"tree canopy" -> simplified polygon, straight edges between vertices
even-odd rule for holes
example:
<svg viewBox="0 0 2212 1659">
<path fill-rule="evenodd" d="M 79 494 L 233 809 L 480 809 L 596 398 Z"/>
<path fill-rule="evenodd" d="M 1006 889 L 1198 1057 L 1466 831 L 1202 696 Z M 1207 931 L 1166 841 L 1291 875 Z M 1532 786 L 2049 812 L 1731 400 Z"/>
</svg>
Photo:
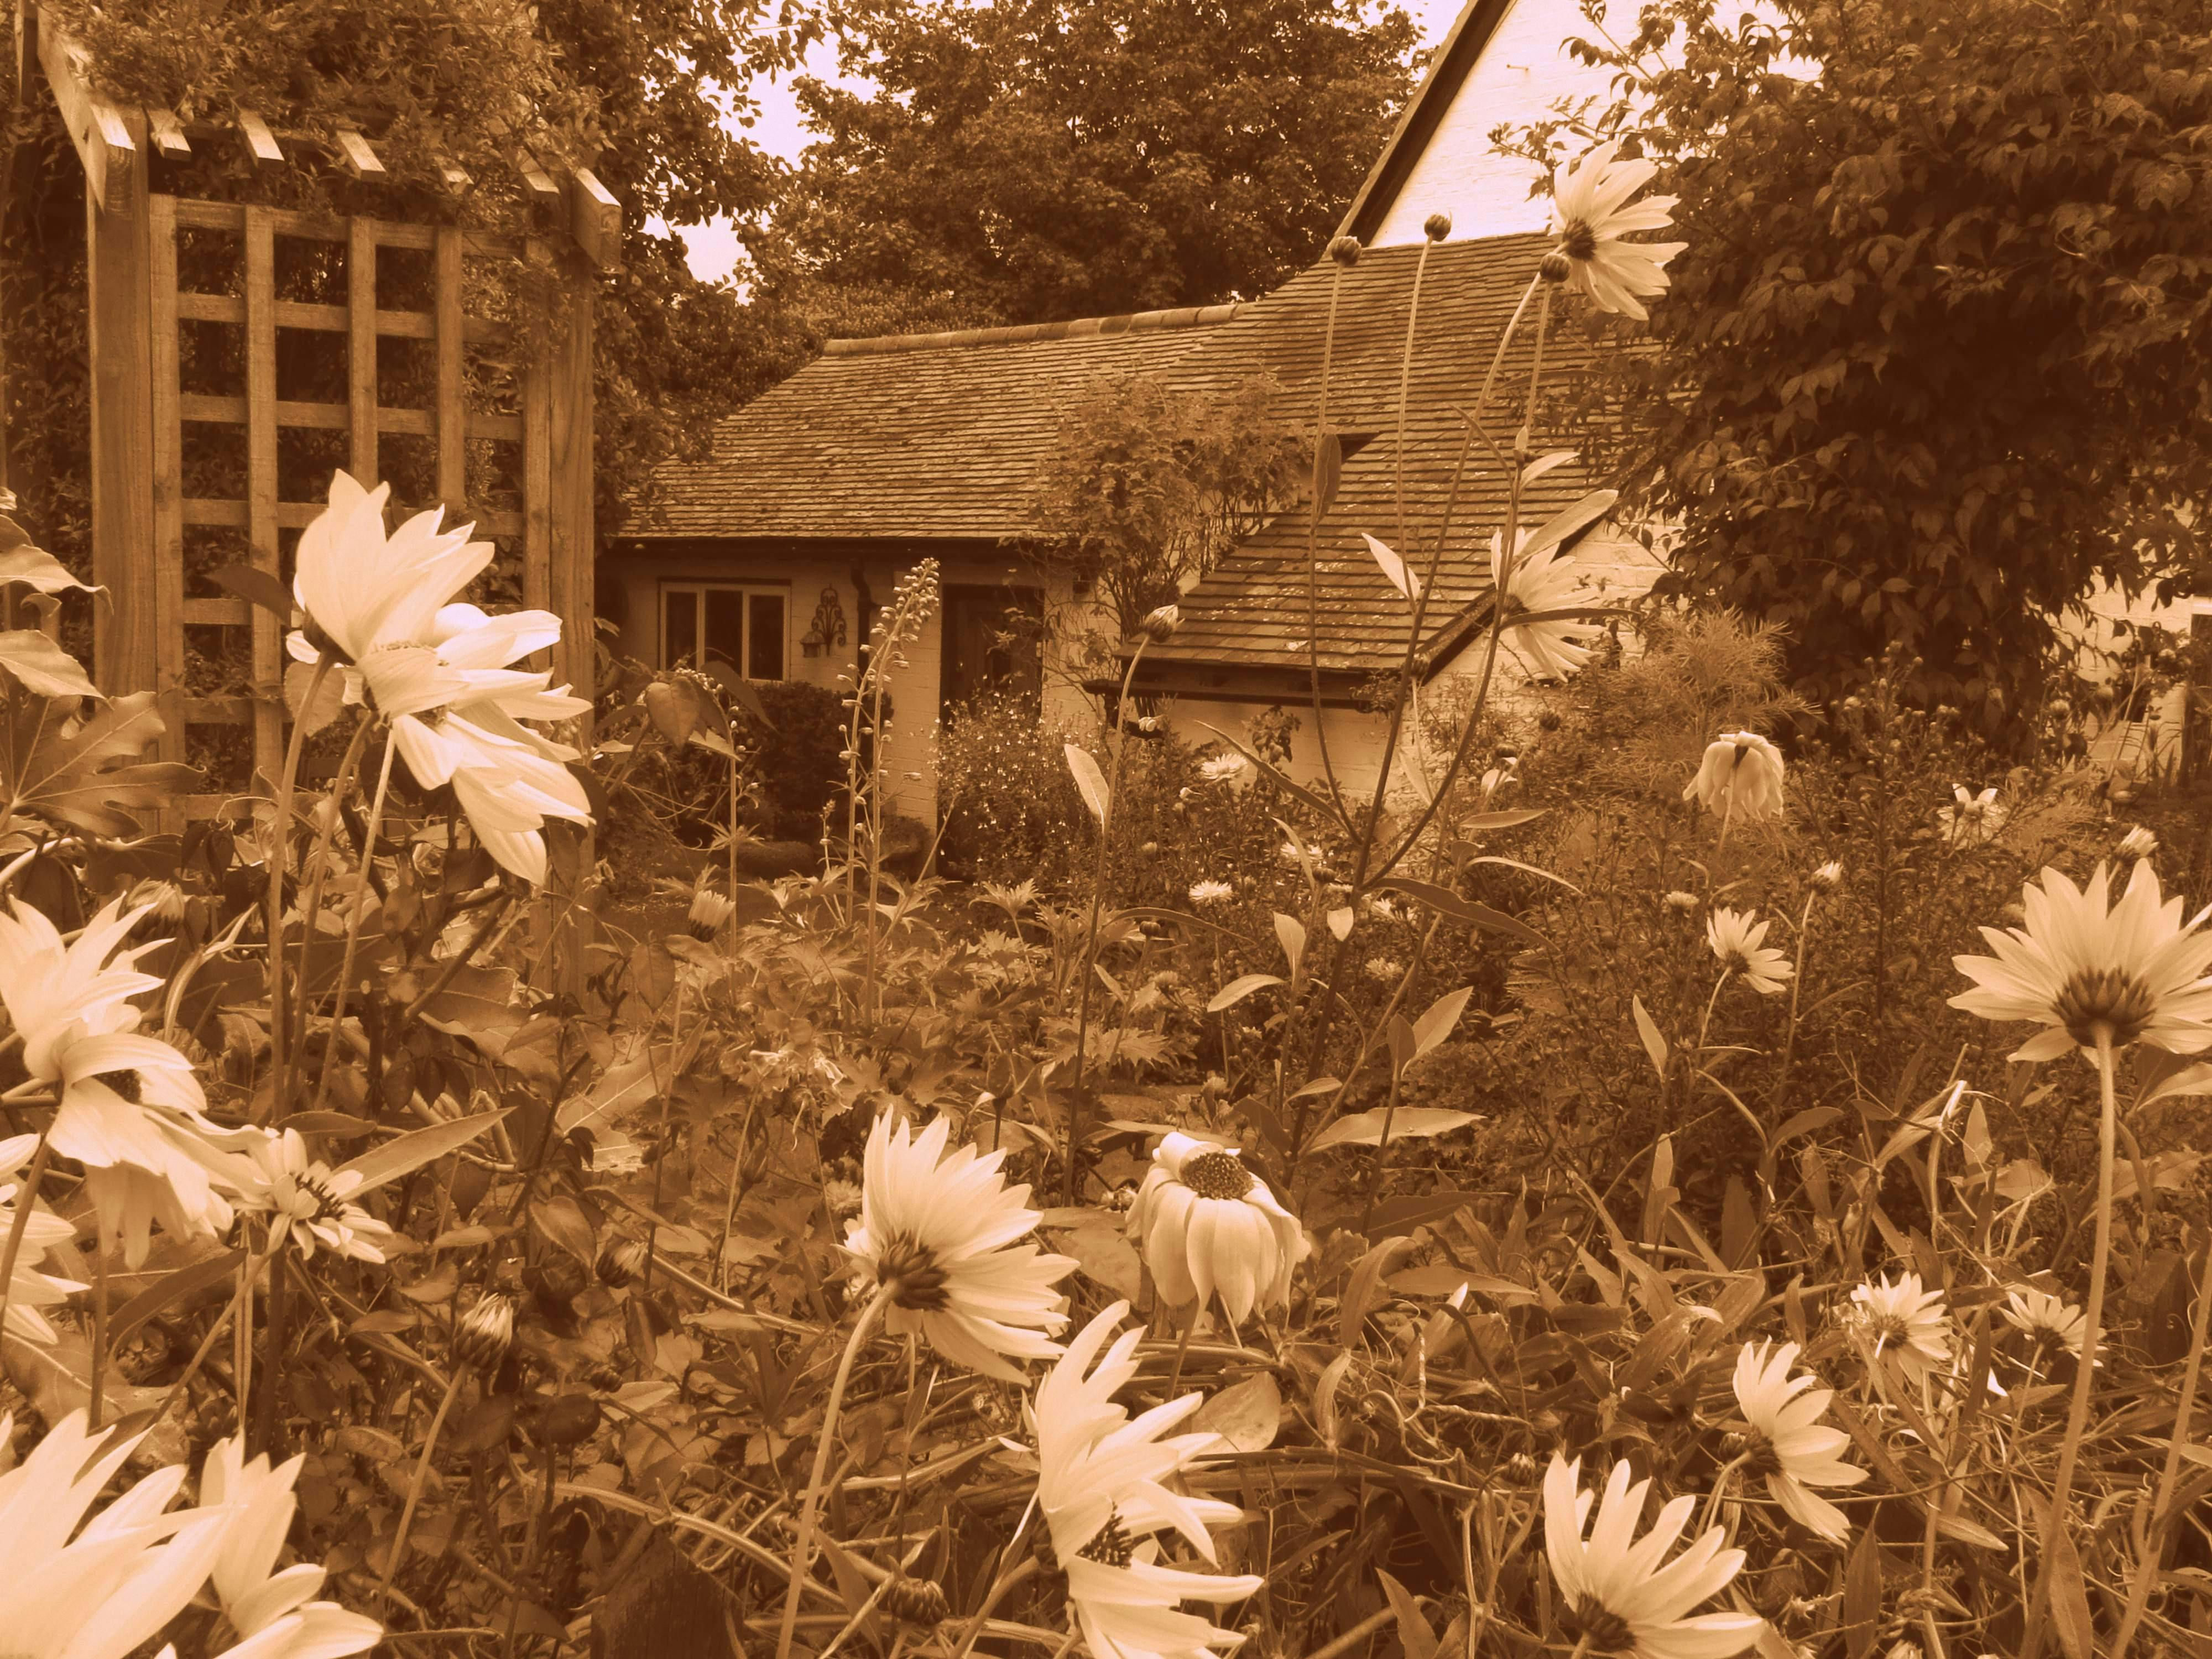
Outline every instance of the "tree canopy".
<svg viewBox="0 0 2212 1659">
<path fill-rule="evenodd" d="M 768 291 L 823 332 L 849 333 L 1044 320 L 1206 303 L 1259 293 L 1316 256 L 1376 154 L 1411 84 L 1415 28 L 1401 10 L 1369 0 L 1000 0 L 976 5 L 921 6 L 866 0 L 842 16 L 843 70 L 878 84 L 867 97 L 817 80 L 800 82 L 802 107 L 825 137 L 805 155 L 780 209 L 781 242 L 762 258 Z"/>
<path fill-rule="evenodd" d="M 2099 580 L 2137 590 L 2201 557 L 2212 477 L 2203 350 L 2212 325 L 2212 44 L 2200 6 L 2175 0 L 1780 0 L 1778 25 L 1720 20 L 1711 0 L 1649 7 L 1634 39 L 1580 42 L 1582 55 L 1616 69 L 1624 96 L 1610 108 L 1575 111 L 1589 130 L 1626 131 L 1662 166 L 1656 189 L 1680 194 L 1674 292 L 1653 308 L 1652 351 L 1622 357 L 1634 433 L 1626 472 L 1648 507 L 1681 525 L 1675 585 L 1789 625 L 1800 682 L 1832 690 L 1850 684 L 1893 638 L 1923 657 L 1929 694 L 1964 703 L 1996 734 L 2036 695 L 2057 616 Z M 1565 123 L 1528 135 L 1540 147 Z"/>
</svg>

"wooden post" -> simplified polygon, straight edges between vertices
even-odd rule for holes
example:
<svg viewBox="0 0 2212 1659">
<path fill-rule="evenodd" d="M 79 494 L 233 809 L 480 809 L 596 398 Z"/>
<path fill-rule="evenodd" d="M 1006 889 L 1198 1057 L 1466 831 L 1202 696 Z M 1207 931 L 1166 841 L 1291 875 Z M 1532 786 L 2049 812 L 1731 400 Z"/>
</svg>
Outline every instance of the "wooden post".
<svg viewBox="0 0 2212 1659">
<path fill-rule="evenodd" d="M 150 387 L 155 379 L 151 305 L 151 237 L 146 187 L 143 117 L 132 116 L 133 143 L 107 150 L 104 208 L 88 181 L 88 264 L 91 415 L 92 534 L 94 582 L 108 589 L 94 604 L 95 680 L 109 696 L 157 689 L 160 656 L 155 606 L 148 601 L 143 576 L 155 563 L 155 454 Z"/>
<path fill-rule="evenodd" d="M 245 337 L 247 371 L 247 522 L 253 565 L 273 577 L 282 578 L 278 544 L 278 453 L 273 224 L 270 209 L 249 206 L 245 216 Z M 251 620 L 255 768 L 267 775 L 266 788 L 273 794 L 283 757 L 284 712 L 282 693 L 282 643 L 274 619 L 256 606 Z"/>
<path fill-rule="evenodd" d="M 376 247 L 372 221 L 356 216 L 349 221 L 346 261 L 348 279 L 349 472 L 365 488 L 374 488 L 380 477 L 378 416 L 378 342 L 376 328 Z"/>
<path fill-rule="evenodd" d="M 448 225 L 436 230 L 434 309 L 436 350 L 436 398 L 434 404 L 437 496 L 451 518 L 469 514 L 466 483 L 466 421 L 465 323 L 462 299 L 462 231 Z"/>
<path fill-rule="evenodd" d="M 554 601 L 551 580 L 553 470 L 551 441 L 554 374 L 550 352 L 532 352 L 524 368 L 522 391 L 523 450 L 523 593 L 526 608 L 551 610 Z M 526 243 L 526 258 L 535 274 L 544 274 L 550 268 L 551 257 L 544 242 L 533 237 Z"/>
<path fill-rule="evenodd" d="M 183 623 L 185 596 L 176 204 L 173 196 L 151 196 L 149 204 L 152 372 L 149 383 L 152 453 L 153 568 L 147 592 L 156 632 L 157 686 L 168 714 L 159 753 L 164 761 L 186 760 L 186 733 L 178 699 L 183 695 L 186 676 L 186 650 Z"/>
<path fill-rule="evenodd" d="M 593 448 L 593 319 L 592 287 L 586 280 L 568 284 L 562 293 L 563 313 L 557 319 L 550 368 L 550 560 L 549 605 L 562 619 L 563 636 L 554 663 L 556 682 L 568 682 L 576 696 L 590 699 L 594 694 L 595 639 L 595 555 Z"/>
</svg>

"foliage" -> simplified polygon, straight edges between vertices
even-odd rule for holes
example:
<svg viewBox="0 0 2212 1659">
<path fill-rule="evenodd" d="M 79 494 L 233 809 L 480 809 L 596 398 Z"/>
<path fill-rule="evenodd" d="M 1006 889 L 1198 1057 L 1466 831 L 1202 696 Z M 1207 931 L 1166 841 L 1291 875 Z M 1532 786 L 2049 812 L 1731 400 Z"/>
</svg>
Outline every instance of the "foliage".
<svg viewBox="0 0 2212 1659">
<path fill-rule="evenodd" d="M 513 160 L 526 142 L 548 160 L 590 164 L 623 207 L 623 271 L 595 281 L 597 525 L 606 535 L 650 506 L 649 476 L 657 463 L 704 441 L 714 422 L 794 365 L 793 342 L 732 290 L 695 280 L 671 225 L 723 215 L 750 222 L 766 210 L 778 183 L 774 162 L 724 119 L 747 112 L 754 72 L 792 64 L 821 26 L 812 8 L 757 0 L 557 0 L 523 9 L 502 0 L 380 0 L 238 9 L 210 0 L 161 0 L 121 8 L 58 0 L 44 14 L 87 47 L 92 80 L 125 104 L 169 106 L 185 118 L 226 122 L 234 106 L 253 107 L 277 130 L 324 134 L 339 122 L 359 126 L 376 145 L 390 182 L 362 184 L 295 144 L 293 165 L 272 179 L 246 179 L 230 161 L 235 142 L 198 144 L 201 158 L 157 187 L 419 221 L 520 226 L 527 216 Z M 0 275 L 19 446 L 32 509 L 57 508 L 49 535 L 74 558 L 85 462 L 64 430 L 48 437 L 53 406 L 82 409 L 82 177 L 44 91 L 13 112 L 0 164 L 12 185 Z M 441 165 L 460 165 L 475 182 L 458 198 L 442 184 Z"/>
<path fill-rule="evenodd" d="M 1620 71 L 1622 98 L 1576 110 L 1579 130 L 1626 131 L 1659 162 L 1688 241 L 1644 354 L 1611 359 L 1632 438 L 1621 460 L 1651 510 L 1681 526 L 1676 591 L 1711 597 L 1790 629 L 1793 678 L 1839 697 L 1893 640 L 1920 655 L 1931 697 L 1960 705 L 1992 738 L 2011 742 L 2037 702 L 2057 618 L 2098 580 L 2136 592 L 2203 557 L 2207 491 L 2203 350 L 2208 319 L 2206 125 L 2212 100 L 2201 9 L 2172 0 L 2117 8 L 2083 0 L 1950 0 L 1876 4 L 1783 0 L 1771 23 L 1698 0 L 1646 9 L 1634 36 L 1578 45 L 1582 57 Z"/>
<path fill-rule="evenodd" d="M 1194 5 L 1154 0 L 1073 5 L 1065 0 L 998 0 L 987 5 L 926 9 L 880 2 L 845 10 L 840 69 L 880 88 L 866 97 L 818 81 L 799 82 L 802 106 L 823 139 L 807 152 L 778 213 L 781 245 L 759 250 L 766 294 L 824 333 L 855 334 L 1037 321 L 1209 303 L 1260 294 L 1315 257 L 1385 136 L 1388 115 L 1408 92 L 1414 27 L 1401 9 L 1362 0 L 1285 0 Z"/>
<path fill-rule="evenodd" d="M 1124 637 L 1154 608 L 1174 603 L 1243 540 L 1294 500 L 1310 468 L 1310 447 L 1270 413 L 1277 389 L 1264 379 L 1200 393 L 1176 391 L 1153 376 L 1130 375 L 1097 384 L 1064 415 L 1058 441 L 1040 468 L 1038 497 L 1043 561 L 1094 582 Z"/>
</svg>

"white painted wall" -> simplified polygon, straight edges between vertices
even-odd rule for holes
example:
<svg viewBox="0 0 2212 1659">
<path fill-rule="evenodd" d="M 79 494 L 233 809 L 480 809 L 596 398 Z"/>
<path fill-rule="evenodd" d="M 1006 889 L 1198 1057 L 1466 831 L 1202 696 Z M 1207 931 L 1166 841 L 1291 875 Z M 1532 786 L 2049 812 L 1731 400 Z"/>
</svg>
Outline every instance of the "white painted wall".
<svg viewBox="0 0 2212 1659">
<path fill-rule="evenodd" d="M 1572 37 L 1595 38 L 1577 0 L 1515 0 L 1371 240 L 1376 246 L 1413 244 L 1423 240 L 1423 221 L 1439 210 L 1452 217 L 1454 240 L 1542 230 L 1549 224 L 1549 198 L 1531 199 L 1529 188 L 1542 171 L 1526 161 L 1495 154 L 1489 134 L 1501 123 L 1526 123 L 1546 118 L 1559 98 L 1608 97 L 1608 71 L 1579 64 L 1565 52 L 1564 42 Z M 1638 7 L 1626 0 L 1609 0 L 1605 26 L 1619 40 L 1632 34 Z"/>
</svg>

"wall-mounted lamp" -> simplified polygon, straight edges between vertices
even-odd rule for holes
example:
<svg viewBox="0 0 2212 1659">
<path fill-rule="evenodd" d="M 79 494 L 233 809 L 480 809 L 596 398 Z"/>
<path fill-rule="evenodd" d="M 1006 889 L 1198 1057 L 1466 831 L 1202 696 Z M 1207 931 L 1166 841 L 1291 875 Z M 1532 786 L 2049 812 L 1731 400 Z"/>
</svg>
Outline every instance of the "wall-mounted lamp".
<svg viewBox="0 0 2212 1659">
<path fill-rule="evenodd" d="M 844 647 L 848 637 L 846 619 L 835 586 L 825 586 L 812 617 L 810 628 L 800 641 L 803 656 L 811 659 L 819 657 L 828 647 Z"/>
</svg>

